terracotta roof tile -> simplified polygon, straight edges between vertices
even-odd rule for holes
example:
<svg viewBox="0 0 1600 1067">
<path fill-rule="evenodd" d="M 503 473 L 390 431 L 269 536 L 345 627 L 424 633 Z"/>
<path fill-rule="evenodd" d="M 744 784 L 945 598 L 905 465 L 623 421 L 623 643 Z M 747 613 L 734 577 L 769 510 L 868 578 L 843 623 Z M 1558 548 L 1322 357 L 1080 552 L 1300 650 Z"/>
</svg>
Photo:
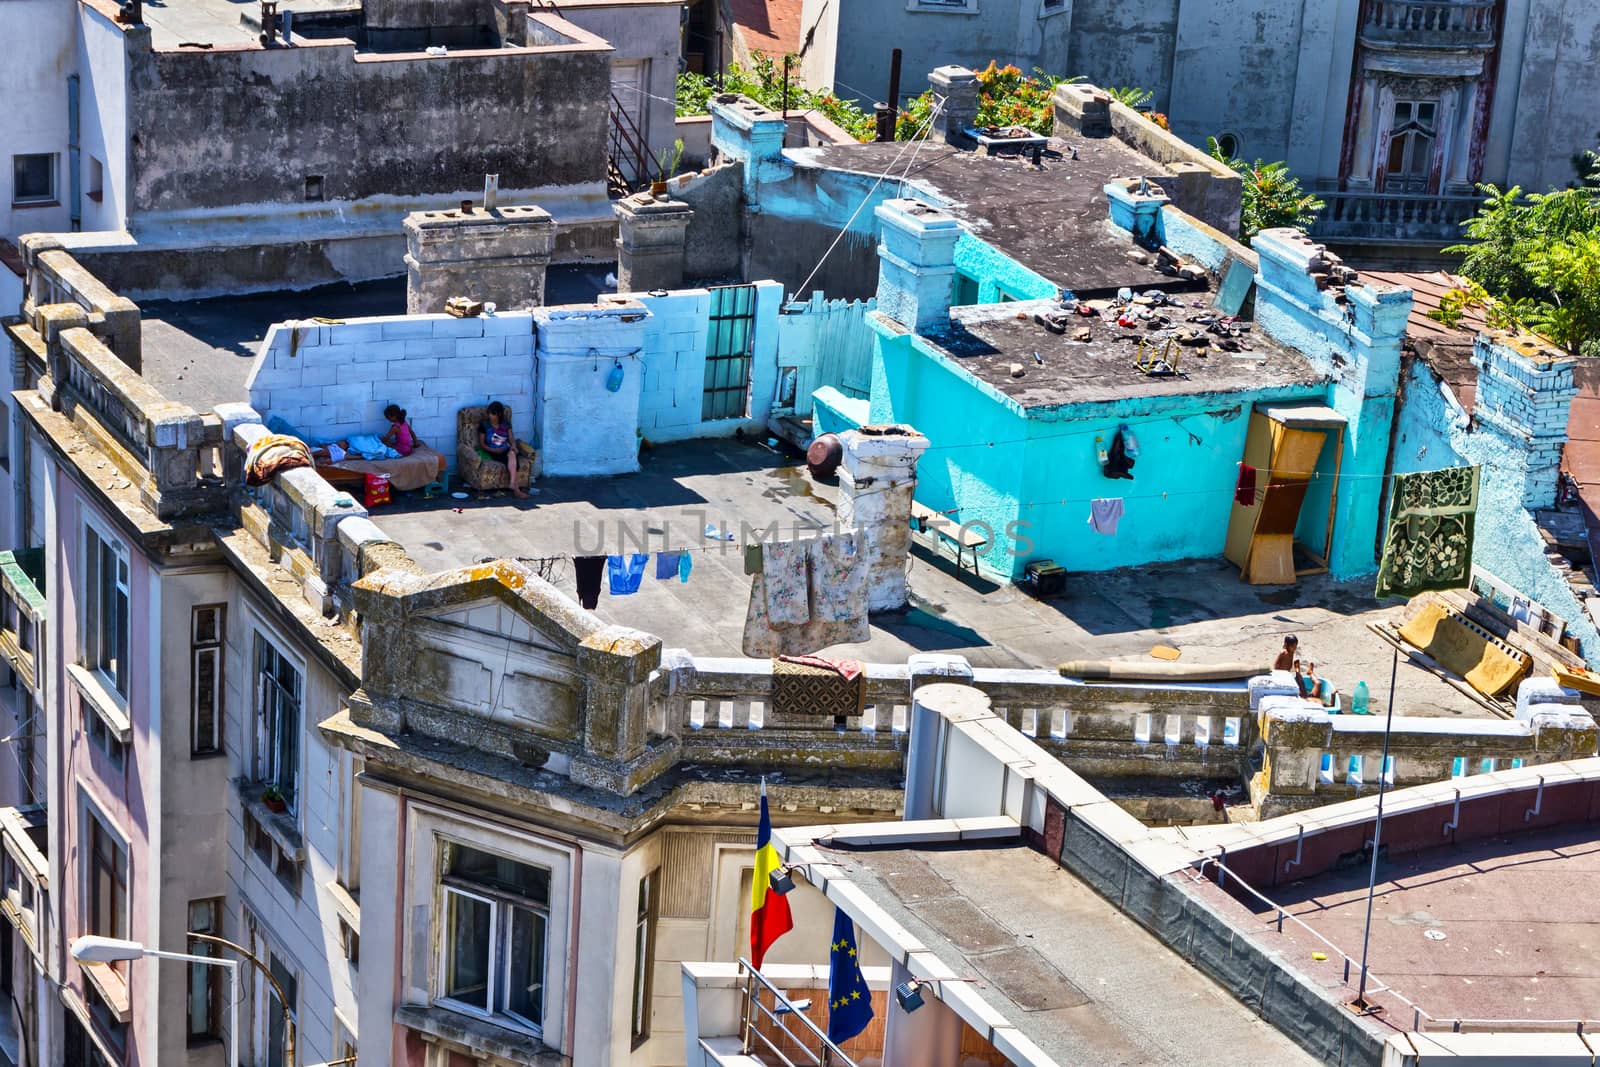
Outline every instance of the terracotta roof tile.
<svg viewBox="0 0 1600 1067">
<path fill-rule="evenodd" d="M 798 52 L 801 26 L 802 0 L 727 0 L 735 32 L 746 50 L 779 58 L 788 53 Z"/>
</svg>

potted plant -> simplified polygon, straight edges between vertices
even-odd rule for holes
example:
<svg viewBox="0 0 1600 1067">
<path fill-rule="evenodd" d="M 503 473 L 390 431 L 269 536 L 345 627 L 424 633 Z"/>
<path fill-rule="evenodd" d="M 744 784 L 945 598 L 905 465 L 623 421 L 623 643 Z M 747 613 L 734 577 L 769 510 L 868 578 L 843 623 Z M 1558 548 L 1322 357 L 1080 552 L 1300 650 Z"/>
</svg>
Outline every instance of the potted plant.
<svg viewBox="0 0 1600 1067">
<path fill-rule="evenodd" d="M 684 143 L 682 139 L 676 139 L 670 149 L 664 149 L 655 156 L 661 178 L 653 181 L 651 187 L 651 194 L 658 198 L 665 198 L 668 189 L 667 182 L 676 172 L 681 162 L 684 150 Z"/>
<path fill-rule="evenodd" d="M 274 785 L 268 785 L 261 795 L 261 799 L 266 808 L 270 811 L 277 814 L 285 813 L 287 809 L 287 803 L 281 791 Z"/>
</svg>

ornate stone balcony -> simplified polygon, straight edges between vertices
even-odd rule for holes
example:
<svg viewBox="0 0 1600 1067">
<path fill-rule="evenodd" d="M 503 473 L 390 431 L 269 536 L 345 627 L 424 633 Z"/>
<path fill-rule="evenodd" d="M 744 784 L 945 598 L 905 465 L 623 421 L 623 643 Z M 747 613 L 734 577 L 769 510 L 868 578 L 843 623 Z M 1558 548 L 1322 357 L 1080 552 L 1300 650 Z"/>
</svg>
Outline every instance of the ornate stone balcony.
<svg viewBox="0 0 1600 1067">
<path fill-rule="evenodd" d="M 1320 241 L 1356 241 L 1377 244 L 1446 246 L 1463 239 L 1462 224 L 1473 216 L 1482 202 L 1477 195 L 1403 194 L 1359 192 L 1319 191 L 1317 195 L 1325 201 L 1326 206 L 1312 228 L 1313 236 Z"/>
<path fill-rule="evenodd" d="M 1361 29 L 1362 42 L 1368 46 L 1443 49 L 1484 49 L 1493 46 L 1496 31 L 1496 0 L 1373 0 Z"/>
</svg>

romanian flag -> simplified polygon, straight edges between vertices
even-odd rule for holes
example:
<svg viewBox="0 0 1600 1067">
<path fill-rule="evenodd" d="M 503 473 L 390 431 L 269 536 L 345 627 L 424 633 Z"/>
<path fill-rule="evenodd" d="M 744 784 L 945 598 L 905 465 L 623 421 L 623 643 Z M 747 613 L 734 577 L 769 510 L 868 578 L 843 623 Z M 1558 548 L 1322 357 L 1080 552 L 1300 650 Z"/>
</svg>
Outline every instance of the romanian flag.
<svg viewBox="0 0 1600 1067">
<path fill-rule="evenodd" d="M 770 889 L 770 874 L 782 865 L 773 844 L 765 781 L 763 777 L 761 787 L 760 816 L 752 887 L 750 932 L 752 965 L 759 971 L 766 952 L 777 939 L 794 927 L 787 898 Z"/>
</svg>

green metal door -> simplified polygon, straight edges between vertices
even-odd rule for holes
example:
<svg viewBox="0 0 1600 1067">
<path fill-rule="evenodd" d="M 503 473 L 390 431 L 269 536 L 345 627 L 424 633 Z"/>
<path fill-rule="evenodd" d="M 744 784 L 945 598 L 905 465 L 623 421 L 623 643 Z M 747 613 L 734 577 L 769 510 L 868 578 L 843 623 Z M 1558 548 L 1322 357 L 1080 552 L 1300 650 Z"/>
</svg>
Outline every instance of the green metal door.
<svg viewBox="0 0 1600 1067">
<path fill-rule="evenodd" d="M 712 288 L 704 377 L 702 421 L 743 417 L 747 416 L 753 328 L 755 290 L 752 285 Z"/>
</svg>

